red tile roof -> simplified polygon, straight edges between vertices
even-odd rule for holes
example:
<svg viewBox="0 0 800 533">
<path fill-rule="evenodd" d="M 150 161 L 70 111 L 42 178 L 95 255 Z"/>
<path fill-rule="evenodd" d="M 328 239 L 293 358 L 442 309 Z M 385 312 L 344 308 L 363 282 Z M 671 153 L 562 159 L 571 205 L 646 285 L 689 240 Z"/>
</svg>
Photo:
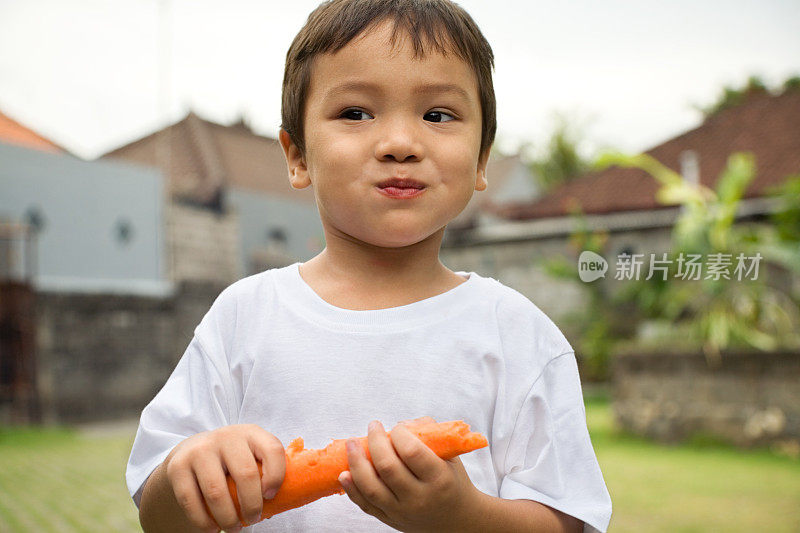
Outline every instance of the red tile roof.
<svg viewBox="0 0 800 533">
<path fill-rule="evenodd" d="M 63 149 L 51 141 L 45 138 L 0 112 L 0 143 L 6 143 L 49 152 L 64 152 Z"/>
<path fill-rule="evenodd" d="M 698 156 L 701 183 L 713 188 L 730 155 L 738 151 L 751 151 L 756 157 L 756 176 L 744 194 L 746 198 L 764 196 L 768 187 L 782 183 L 787 176 L 800 173 L 800 90 L 788 90 L 778 96 L 762 93 L 751 94 L 743 104 L 720 112 L 708 118 L 698 127 L 663 143 L 645 152 L 676 172 L 680 172 L 680 154 L 686 150 L 694 150 Z M 584 213 L 591 214 L 658 209 L 668 207 L 656 202 L 655 195 L 658 185 L 655 179 L 641 170 L 613 166 L 598 172 L 592 172 L 567 183 L 532 203 L 507 205 L 497 208 L 496 214 L 508 219 L 523 220 L 563 216 L 569 214 L 570 205 L 579 205 Z"/>
</svg>

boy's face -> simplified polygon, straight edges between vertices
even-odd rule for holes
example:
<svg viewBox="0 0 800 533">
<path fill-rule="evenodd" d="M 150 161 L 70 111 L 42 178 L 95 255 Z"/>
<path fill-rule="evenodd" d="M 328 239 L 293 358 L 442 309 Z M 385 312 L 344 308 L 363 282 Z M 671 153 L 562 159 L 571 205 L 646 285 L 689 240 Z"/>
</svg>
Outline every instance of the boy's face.
<svg viewBox="0 0 800 533">
<path fill-rule="evenodd" d="M 444 231 L 444 226 L 463 210 L 475 190 L 486 189 L 485 169 L 488 151 L 479 158 L 482 119 L 476 76 L 469 66 L 452 52 L 445 57 L 430 48 L 423 59 L 414 59 L 411 40 L 403 35 L 393 50 L 390 40 L 392 22 L 384 22 L 349 43 L 335 54 L 324 54 L 314 58 L 304 121 L 306 157 L 302 159 L 286 133 L 281 131 L 281 139 L 289 163 L 292 187 L 296 188 L 313 187 L 327 239 L 337 235 L 384 247 L 409 246 Z M 388 196 L 378 185 L 391 178 L 412 179 L 425 185 L 423 191 L 411 199 Z"/>
</svg>

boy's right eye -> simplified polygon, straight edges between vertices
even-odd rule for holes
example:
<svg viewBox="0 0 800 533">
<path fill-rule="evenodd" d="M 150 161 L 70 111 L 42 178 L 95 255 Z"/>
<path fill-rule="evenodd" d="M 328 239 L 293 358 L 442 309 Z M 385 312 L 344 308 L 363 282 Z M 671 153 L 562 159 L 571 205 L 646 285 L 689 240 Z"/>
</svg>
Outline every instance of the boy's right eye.
<svg viewBox="0 0 800 533">
<path fill-rule="evenodd" d="M 344 118 L 350 120 L 355 120 L 357 121 L 364 120 L 367 118 L 374 118 L 366 112 L 362 110 L 354 108 L 344 110 L 340 115 L 340 118 Z"/>
</svg>

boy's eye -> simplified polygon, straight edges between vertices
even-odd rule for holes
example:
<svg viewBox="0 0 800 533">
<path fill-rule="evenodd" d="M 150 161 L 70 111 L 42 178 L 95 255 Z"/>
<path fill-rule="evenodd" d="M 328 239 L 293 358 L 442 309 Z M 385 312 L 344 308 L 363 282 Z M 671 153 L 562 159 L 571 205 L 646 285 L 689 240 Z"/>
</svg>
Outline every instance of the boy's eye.
<svg viewBox="0 0 800 533">
<path fill-rule="evenodd" d="M 374 118 L 364 111 L 359 109 L 347 109 L 340 114 L 340 117 L 346 119 L 359 121 L 368 118 Z"/>
<path fill-rule="evenodd" d="M 441 111 L 430 111 L 424 115 L 424 119 L 433 122 L 445 122 L 450 121 L 456 119 L 451 115 Z"/>
</svg>

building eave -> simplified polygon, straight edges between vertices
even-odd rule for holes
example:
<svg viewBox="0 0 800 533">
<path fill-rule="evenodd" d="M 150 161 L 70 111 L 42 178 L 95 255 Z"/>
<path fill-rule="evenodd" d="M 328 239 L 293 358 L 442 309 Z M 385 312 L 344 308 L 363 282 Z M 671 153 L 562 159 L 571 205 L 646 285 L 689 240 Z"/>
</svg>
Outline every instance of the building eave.
<svg viewBox="0 0 800 533">
<path fill-rule="evenodd" d="M 580 222 L 578 218 L 573 216 L 563 216 L 516 222 L 510 222 L 478 227 L 454 232 L 441 243 L 443 248 L 459 248 L 477 245 L 484 245 L 562 237 L 568 236 L 577 230 Z M 631 211 L 594 215 L 584 215 L 585 225 L 591 231 L 620 232 L 634 230 L 673 227 L 681 212 L 682 207 L 666 207 L 661 209 Z M 763 197 L 743 200 L 738 207 L 735 219 L 739 220 L 775 212 L 779 207 L 780 199 Z"/>
</svg>

